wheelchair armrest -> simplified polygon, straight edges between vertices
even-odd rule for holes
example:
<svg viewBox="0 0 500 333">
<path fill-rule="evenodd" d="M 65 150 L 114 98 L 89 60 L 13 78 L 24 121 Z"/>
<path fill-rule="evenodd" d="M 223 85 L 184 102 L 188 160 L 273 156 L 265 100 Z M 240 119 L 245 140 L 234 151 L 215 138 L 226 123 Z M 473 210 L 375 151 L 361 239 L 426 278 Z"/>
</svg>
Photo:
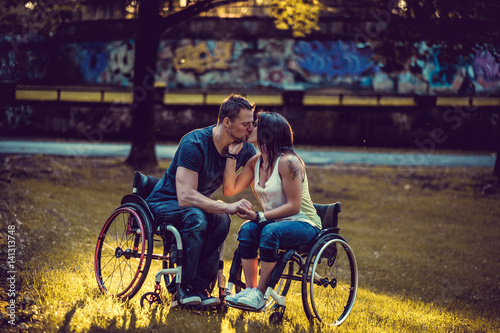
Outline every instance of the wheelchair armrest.
<svg viewBox="0 0 500 333">
<path fill-rule="evenodd" d="M 138 171 L 135 171 L 134 176 L 133 189 L 133 193 L 139 196 L 144 199 L 146 199 L 152 191 L 155 186 L 159 181 L 160 179 L 153 176 L 149 176 L 145 175 Z"/>
<path fill-rule="evenodd" d="M 322 229 L 332 228 L 336 228 L 338 224 L 338 214 L 341 210 L 341 205 L 340 201 L 335 203 L 325 205 L 319 204 L 314 203 L 314 207 L 316 208 L 317 213 L 321 219 L 322 223 Z"/>
</svg>

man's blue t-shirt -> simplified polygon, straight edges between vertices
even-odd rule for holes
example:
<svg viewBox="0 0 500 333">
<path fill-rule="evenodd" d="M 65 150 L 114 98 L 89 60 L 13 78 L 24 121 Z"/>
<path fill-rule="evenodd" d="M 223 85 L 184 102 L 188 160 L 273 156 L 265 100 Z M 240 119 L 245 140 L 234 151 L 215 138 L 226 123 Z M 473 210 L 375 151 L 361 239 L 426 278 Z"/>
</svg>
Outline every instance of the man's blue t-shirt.
<svg viewBox="0 0 500 333">
<path fill-rule="evenodd" d="M 176 189 L 176 173 L 179 166 L 194 171 L 198 173 L 198 191 L 209 198 L 223 183 L 223 177 L 226 161 L 226 157 L 220 155 L 215 146 L 212 135 L 212 131 L 215 125 L 195 130 L 186 134 L 181 140 L 171 163 L 161 180 L 159 181 L 146 201 L 150 203 L 172 200 L 177 200 Z M 236 170 L 245 164 L 250 158 L 256 154 L 255 147 L 251 144 L 245 142 L 241 150 L 238 155 Z"/>
</svg>

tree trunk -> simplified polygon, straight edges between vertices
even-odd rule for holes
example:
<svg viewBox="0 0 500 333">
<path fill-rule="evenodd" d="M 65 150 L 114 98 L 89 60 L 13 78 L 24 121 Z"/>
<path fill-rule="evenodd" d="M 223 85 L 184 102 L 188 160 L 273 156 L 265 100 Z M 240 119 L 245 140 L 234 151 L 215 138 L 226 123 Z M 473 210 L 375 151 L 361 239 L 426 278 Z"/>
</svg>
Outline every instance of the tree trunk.
<svg viewBox="0 0 500 333">
<path fill-rule="evenodd" d="M 140 1 L 138 24 L 138 29 L 135 41 L 134 85 L 133 90 L 134 102 L 132 105 L 132 131 L 131 150 L 126 162 L 137 170 L 149 170 L 155 167 L 158 163 L 155 150 L 155 112 L 154 108 L 155 100 L 155 91 L 154 87 L 156 70 L 157 55 L 159 44 L 159 39 L 161 32 L 158 28 L 158 23 L 160 22 L 159 7 L 159 0 Z"/>
<path fill-rule="evenodd" d="M 142 0 L 139 4 L 138 29 L 135 41 L 134 86 L 134 102 L 132 106 L 132 130 L 131 151 L 125 163 L 130 165 L 137 170 L 149 171 L 158 165 L 155 149 L 156 141 L 155 135 L 156 131 L 155 120 L 155 105 L 156 93 L 154 87 L 158 51 L 160 36 L 168 29 L 177 24 L 216 7 L 244 0 L 200 0 L 180 11 L 163 18 L 159 14 L 160 0 Z"/>
</svg>

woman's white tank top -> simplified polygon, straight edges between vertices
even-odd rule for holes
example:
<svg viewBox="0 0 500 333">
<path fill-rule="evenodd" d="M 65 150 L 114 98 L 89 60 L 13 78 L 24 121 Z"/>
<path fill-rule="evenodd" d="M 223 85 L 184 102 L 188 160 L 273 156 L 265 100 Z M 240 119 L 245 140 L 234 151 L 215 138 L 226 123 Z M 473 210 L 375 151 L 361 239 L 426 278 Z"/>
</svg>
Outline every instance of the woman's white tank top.
<svg viewBox="0 0 500 333">
<path fill-rule="evenodd" d="M 286 203 L 286 196 L 283 189 L 283 184 L 278 170 L 279 162 L 281 156 L 278 156 L 271 174 L 263 187 L 259 182 L 260 178 L 260 166 L 261 158 L 258 158 L 255 166 L 254 179 L 254 191 L 265 211 L 274 209 Z M 317 214 L 310 197 L 309 193 L 307 176 L 306 174 L 304 180 L 302 183 L 302 202 L 301 209 L 299 213 L 288 217 L 276 219 L 276 221 L 302 221 L 307 222 L 321 230 L 321 220 Z"/>
</svg>

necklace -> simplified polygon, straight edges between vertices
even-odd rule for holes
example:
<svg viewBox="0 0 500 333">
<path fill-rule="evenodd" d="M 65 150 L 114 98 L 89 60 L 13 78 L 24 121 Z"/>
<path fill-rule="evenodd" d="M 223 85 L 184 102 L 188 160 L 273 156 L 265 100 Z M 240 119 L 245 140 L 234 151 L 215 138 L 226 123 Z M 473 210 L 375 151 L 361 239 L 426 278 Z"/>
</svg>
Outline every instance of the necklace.
<svg viewBox="0 0 500 333">
<path fill-rule="evenodd" d="M 268 178 L 270 171 L 269 165 L 265 165 L 263 162 L 261 165 L 261 167 L 266 179 Z"/>
</svg>

